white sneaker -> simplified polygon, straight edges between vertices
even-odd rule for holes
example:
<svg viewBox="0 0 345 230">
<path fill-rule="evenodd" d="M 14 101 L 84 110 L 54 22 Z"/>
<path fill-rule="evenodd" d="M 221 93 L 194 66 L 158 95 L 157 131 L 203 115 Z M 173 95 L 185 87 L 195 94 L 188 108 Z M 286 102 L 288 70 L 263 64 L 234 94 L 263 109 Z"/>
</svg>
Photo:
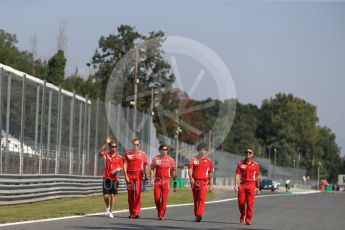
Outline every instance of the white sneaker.
<svg viewBox="0 0 345 230">
<path fill-rule="evenodd" d="M 110 218 L 114 218 L 112 211 L 111 213 L 110 211 L 108 215 Z"/>
<path fill-rule="evenodd" d="M 104 212 L 104 215 L 107 216 L 109 215 L 109 208 L 106 208 Z"/>
</svg>

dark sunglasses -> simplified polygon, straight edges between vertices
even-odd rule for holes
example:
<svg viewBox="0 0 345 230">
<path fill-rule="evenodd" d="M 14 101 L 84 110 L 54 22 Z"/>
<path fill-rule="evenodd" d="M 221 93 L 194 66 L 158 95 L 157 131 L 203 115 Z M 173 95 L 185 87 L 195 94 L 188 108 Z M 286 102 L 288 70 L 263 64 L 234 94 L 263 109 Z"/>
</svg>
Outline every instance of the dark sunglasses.
<svg viewBox="0 0 345 230">
<path fill-rule="evenodd" d="M 116 148 L 118 146 L 111 146 L 112 148 Z"/>
<path fill-rule="evenodd" d="M 168 151 L 168 149 L 160 149 L 163 151 Z"/>
<path fill-rule="evenodd" d="M 133 144 L 133 146 L 140 146 L 140 144 Z"/>
<path fill-rule="evenodd" d="M 253 152 L 251 151 L 245 151 L 245 153 L 253 154 Z"/>
</svg>

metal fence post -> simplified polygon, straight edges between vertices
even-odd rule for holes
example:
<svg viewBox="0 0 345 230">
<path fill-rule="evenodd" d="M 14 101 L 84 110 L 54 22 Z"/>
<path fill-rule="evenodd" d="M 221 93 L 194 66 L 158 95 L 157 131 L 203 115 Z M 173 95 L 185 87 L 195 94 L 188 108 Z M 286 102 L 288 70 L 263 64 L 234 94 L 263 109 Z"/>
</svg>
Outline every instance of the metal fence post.
<svg viewBox="0 0 345 230">
<path fill-rule="evenodd" d="M 84 110 L 84 117 L 83 128 L 83 132 L 82 137 L 83 135 L 82 144 L 83 142 L 82 151 L 82 170 L 81 174 L 84 175 L 85 175 L 85 169 L 86 147 L 86 137 L 87 115 L 87 104 L 88 98 L 87 95 L 85 99 Z"/>
<path fill-rule="evenodd" d="M 151 161 L 153 157 L 153 149 L 154 151 L 153 144 L 153 135 L 155 136 L 154 132 L 153 134 L 152 125 L 153 120 L 152 122 L 152 117 L 151 115 L 149 120 L 148 118 L 148 142 L 149 156 L 149 160 Z"/>
<path fill-rule="evenodd" d="M 107 131 L 107 136 L 110 136 L 111 132 L 110 128 L 109 115 L 110 111 L 111 113 L 111 101 L 108 101 L 106 105 L 107 106 L 106 111 L 107 116 L 106 114 L 107 121 L 106 119 Z"/>
<path fill-rule="evenodd" d="M 59 152 L 58 148 L 59 138 L 60 117 L 61 109 L 61 86 L 59 86 L 58 99 L 58 105 L 57 103 L 58 109 L 57 113 L 56 133 L 55 151 L 55 168 L 54 173 L 57 174 L 58 174 L 59 168 Z"/>
<path fill-rule="evenodd" d="M 90 131 L 91 121 L 91 107 L 89 103 L 87 101 L 88 112 L 88 116 L 87 133 L 87 152 L 86 150 L 87 154 L 87 161 L 89 168 L 90 166 L 90 133 L 91 129 Z M 88 171 L 88 175 L 90 175 L 91 174 L 89 170 Z"/>
<path fill-rule="evenodd" d="M 94 161 L 94 176 L 98 175 L 97 174 L 97 169 L 98 161 L 97 163 L 98 157 L 97 158 L 98 154 L 98 128 L 99 112 L 99 100 L 97 97 L 96 105 L 96 109 L 95 132 L 95 147 L 94 152 L 95 150 Z"/>
<path fill-rule="evenodd" d="M 5 161 L 5 173 L 9 172 L 7 170 L 8 165 L 6 160 L 9 155 L 9 144 L 8 140 L 9 136 L 9 128 L 10 116 L 10 112 L 11 94 L 11 74 L 9 74 L 8 77 L 7 94 L 7 100 L 6 117 L 6 138 L 5 136 L 6 144 Z"/>
<path fill-rule="evenodd" d="M 39 106 L 40 98 L 39 100 L 40 92 L 40 87 L 41 86 L 37 85 L 36 94 L 36 107 L 35 124 L 35 138 L 34 145 L 35 155 L 38 155 L 38 134 L 39 118 Z M 35 163 L 36 165 L 36 162 Z"/>
<path fill-rule="evenodd" d="M 58 166 L 59 166 L 58 168 L 58 172 L 59 174 L 61 170 L 60 169 L 60 161 L 61 151 L 62 135 L 62 123 L 63 117 L 64 105 L 63 107 L 64 103 L 64 96 L 65 95 L 61 94 L 60 107 L 61 111 L 60 109 L 59 127 L 59 134 L 58 151 L 58 163 L 59 161 Z"/>
<path fill-rule="evenodd" d="M 36 173 L 36 164 L 37 166 L 36 156 L 38 156 L 38 142 L 38 122 L 40 111 L 40 87 L 41 86 L 37 85 L 36 92 L 36 109 L 35 126 L 35 136 L 34 151 L 35 155 L 34 153 L 35 160 L 33 164 L 33 168 Z"/>
<path fill-rule="evenodd" d="M 128 142 L 130 142 L 129 138 L 134 138 L 129 136 L 130 129 L 129 125 L 126 125 L 128 126 L 124 126 L 126 127 L 125 134 L 125 149 L 130 149 L 130 145 L 129 147 L 130 143 Z M 128 106 L 126 109 L 126 114 L 127 124 L 131 124 L 130 123 L 130 109 Z"/>
<path fill-rule="evenodd" d="M 58 121 L 59 119 L 58 125 L 59 123 L 58 130 L 58 135 L 57 140 L 58 138 L 57 146 L 56 163 L 56 167 L 55 174 L 59 174 L 60 172 L 60 163 L 61 147 L 61 143 L 62 137 L 61 139 L 62 131 L 62 127 L 63 109 L 63 99 L 64 97 L 62 93 L 61 92 L 61 85 L 59 88 L 60 102 L 59 106 L 60 106 L 59 114 Z"/>
<path fill-rule="evenodd" d="M 46 168 L 47 173 L 49 173 L 50 163 L 50 155 L 51 131 L 51 119 L 52 101 L 52 90 L 50 90 L 49 93 L 48 111 L 48 117 L 47 134 L 47 145 Z"/>
<path fill-rule="evenodd" d="M 75 96 L 75 92 L 73 92 L 73 97 L 71 102 L 70 115 L 70 122 L 69 133 L 70 131 L 69 138 L 69 174 L 72 175 L 73 173 L 73 134 L 74 116 L 74 112 Z"/>
<path fill-rule="evenodd" d="M 24 130 L 25 122 L 24 124 L 25 118 L 25 105 L 26 87 L 26 74 L 23 75 L 22 85 L 22 89 L 21 108 L 21 122 L 20 141 L 20 148 L 21 146 L 20 153 L 19 172 L 20 175 L 24 174 L 23 173 L 23 167 L 24 149 Z"/>
<path fill-rule="evenodd" d="M 0 125 L 1 137 L 2 137 L 2 94 L 3 78 L 3 68 L 1 68 L 0 79 Z M 2 168 L 3 162 L 2 157 L 3 159 L 2 148 L 2 138 L 1 138 L 0 147 L 0 173 L 1 175 L 3 171 Z"/>
<path fill-rule="evenodd" d="M 46 81 L 45 80 L 43 84 L 42 95 L 42 104 L 41 111 L 41 115 L 40 138 L 40 145 L 39 162 L 39 174 L 42 174 L 42 159 L 44 147 L 43 140 L 44 122 L 45 104 L 46 85 Z"/>
<path fill-rule="evenodd" d="M 120 130 L 121 120 L 121 112 L 120 105 L 116 105 L 118 106 L 115 106 L 117 112 L 116 129 L 116 137 L 118 141 L 120 138 L 121 128 Z"/>
<path fill-rule="evenodd" d="M 81 163 L 80 160 L 81 151 L 82 133 L 82 115 L 83 107 L 81 102 L 79 106 L 80 107 L 79 110 L 79 124 L 78 141 L 78 171 L 77 173 L 79 176 Z"/>
</svg>

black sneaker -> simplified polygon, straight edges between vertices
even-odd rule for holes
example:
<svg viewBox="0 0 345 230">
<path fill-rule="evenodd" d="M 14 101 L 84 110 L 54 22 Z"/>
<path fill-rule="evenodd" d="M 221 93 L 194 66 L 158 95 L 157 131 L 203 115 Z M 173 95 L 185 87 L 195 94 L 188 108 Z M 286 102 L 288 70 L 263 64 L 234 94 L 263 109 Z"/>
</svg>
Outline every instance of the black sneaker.
<svg viewBox="0 0 345 230">
<path fill-rule="evenodd" d="M 202 216 L 200 215 L 196 217 L 196 222 L 201 222 L 202 218 Z"/>
<path fill-rule="evenodd" d="M 141 217 L 138 215 L 136 215 L 132 218 L 137 219 Z"/>
</svg>

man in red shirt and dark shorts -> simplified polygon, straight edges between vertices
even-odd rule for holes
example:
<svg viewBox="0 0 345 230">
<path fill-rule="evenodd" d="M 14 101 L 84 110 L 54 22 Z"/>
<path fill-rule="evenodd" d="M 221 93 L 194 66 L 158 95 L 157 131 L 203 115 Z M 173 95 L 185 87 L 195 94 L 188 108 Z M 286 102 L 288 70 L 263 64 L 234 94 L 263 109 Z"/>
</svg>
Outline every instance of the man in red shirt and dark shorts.
<svg viewBox="0 0 345 230">
<path fill-rule="evenodd" d="M 148 169 L 147 167 L 148 161 L 146 153 L 140 149 L 140 140 L 136 138 L 132 140 L 133 149 L 126 152 L 124 156 L 124 170 L 125 178 L 127 185 L 129 210 L 130 214 L 128 218 L 139 218 L 139 215 L 141 207 L 141 184 L 144 177 L 145 183 L 148 179 L 147 177 L 148 173 Z"/>
<path fill-rule="evenodd" d="M 259 164 L 253 160 L 254 151 L 248 147 L 245 152 L 246 156 L 244 160 L 238 162 L 236 171 L 235 182 L 235 189 L 238 193 L 238 204 L 241 216 L 240 217 L 240 222 L 242 223 L 246 222 L 247 225 L 250 225 L 252 220 L 255 195 L 255 191 L 258 195 L 260 193 L 259 191 L 260 171 Z"/>
<path fill-rule="evenodd" d="M 204 213 L 205 209 L 205 201 L 208 187 L 210 192 L 212 189 L 212 179 L 213 165 L 211 159 L 207 157 L 206 152 L 207 154 L 207 149 L 205 144 L 202 143 L 197 146 L 198 155 L 194 156 L 191 160 L 188 167 L 189 168 L 188 173 L 192 189 L 194 201 L 194 207 L 195 221 L 200 222 Z"/>
<path fill-rule="evenodd" d="M 105 161 L 105 166 L 103 176 L 103 196 L 106 206 L 105 214 L 111 218 L 113 218 L 112 210 L 114 206 L 115 202 L 115 194 L 117 194 L 117 190 L 119 181 L 119 173 L 123 167 L 123 161 L 121 156 L 116 150 L 117 146 L 116 142 L 111 140 L 112 139 L 108 137 L 105 144 L 101 147 L 99 151 L 99 155 L 104 157 Z M 107 145 L 109 145 L 110 151 L 105 151 Z"/>
<path fill-rule="evenodd" d="M 167 199 L 170 187 L 170 176 L 172 176 L 175 181 L 176 179 L 175 161 L 168 155 L 168 145 L 162 143 L 159 147 L 160 154 L 154 157 L 150 166 L 151 170 L 150 172 L 151 184 L 154 185 L 154 198 L 159 220 L 162 220 L 165 214 L 166 210 Z M 173 185 L 176 186 L 176 181 Z M 154 175 L 155 172 L 155 177 Z"/>
</svg>

